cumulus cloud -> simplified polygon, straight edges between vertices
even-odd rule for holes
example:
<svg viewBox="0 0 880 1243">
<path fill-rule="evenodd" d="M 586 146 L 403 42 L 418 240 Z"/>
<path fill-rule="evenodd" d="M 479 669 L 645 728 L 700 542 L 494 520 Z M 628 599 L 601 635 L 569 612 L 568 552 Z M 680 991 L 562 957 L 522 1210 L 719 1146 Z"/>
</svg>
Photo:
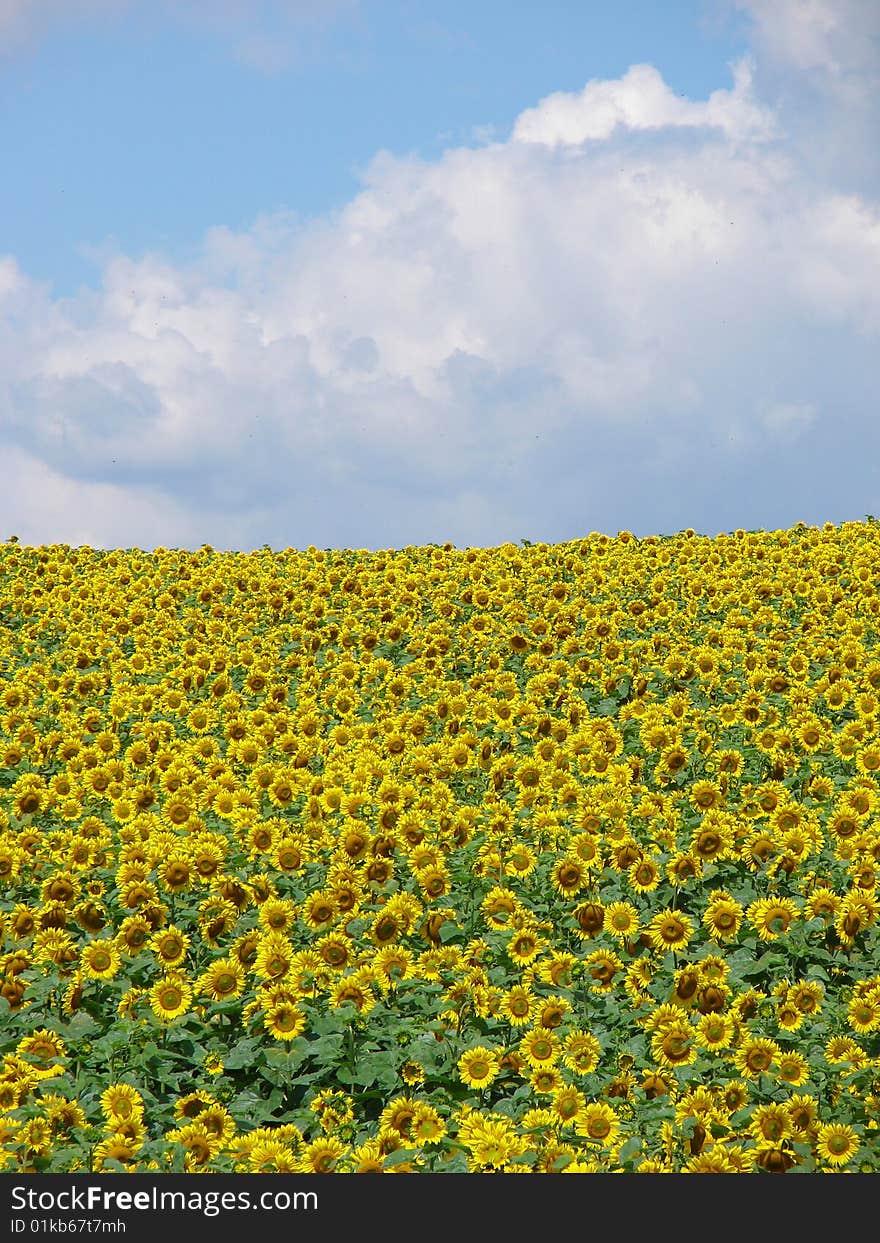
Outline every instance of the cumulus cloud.
<svg viewBox="0 0 880 1243">
<path fill-rule="evenodd" d="M 876 195 L 880 168 L 880 25 L 880 7 L 875 0 L 732 0 L 733 8 L 746 16 L 748 35 L 756 56 L 755 86 L 772 105 L 789 136 L 789 147 L 805 173 L 841 189 Z"/>
<path fill-rule="evenodd" d="M 692 101 L 676 95 L 667 85 L 656 68 L 649 64 L 633 65 L 621 79 L 612 81 L 591 80 L 578 95 L 561 92 L 550 95 L 537 106 L 522 113 L 515 124 L 513 140 L 542 143 L 551 146 L 567 146 L 608 139 L 618 127 L 633 130 L 652 130 L 708 127 L 720 130 L 730 139 L 767 140 L 775 135 L 775 120 L 772 112 L 754 101 L 751 96 L 753 68 L 750 58 L 744 58 L 734 65 L 734 88 L 714 91 L 707 101 Z"/>
<path fill-rule="evenodd" d="M 873 0 L 733 0 L 735 7 L 749 14 L 753 24 L 752 38 L 762 56 L 776 67 L 785 66 L 797 72 L 818 72 L 827 78 L 839 80 L 856 72 L 875 74 L 880 31 L 880 11 Z"/>
<path fill-rule="evenodd" d="M 749 59 L 731 67 L 733 84 L 697 101 L 678 97 L 651 66 L 635 66 L 614 82 L 590 82 L 579 95 L 553 95 L 521 113 L 509 136 L 424 161 L 380 152 L 364 172 L 362 189 L 341 211 L 306 224 L 287 212 L 263 215 L 246 230 L 211 228 L 192 264 L 103 250 L 100 288 L 57 301 L 8 257 L 0 259 L 0 441 L 21 482 L 0 501 L 0 522 L 35 543 L 86 530 L 94 544 L 210 542 L 216 546 L 389 546 L 451 539 L 460 544 L 575 537 L 590 530 L 724 529 L 849 518 L 877 510 L 880 473 L 864 442 L 878 443 L 876 351 L 880 325 L 880 214 L 876 198 L 819 183 L 754 83 Z"/>
</svg>

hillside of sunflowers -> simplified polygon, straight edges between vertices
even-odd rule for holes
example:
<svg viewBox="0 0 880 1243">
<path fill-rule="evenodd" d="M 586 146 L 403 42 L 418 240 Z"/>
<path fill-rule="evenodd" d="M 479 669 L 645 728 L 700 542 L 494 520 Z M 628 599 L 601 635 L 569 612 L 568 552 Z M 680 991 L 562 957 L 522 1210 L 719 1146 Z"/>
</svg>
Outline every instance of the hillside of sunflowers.
<svg viewBox="0 0 880 1243">
<path fill-rule="evenodd" d="M 558 544 L 243 552 L 0 545 L 0 1165 L 3 1172 L 823 1173 L 880 1171 L 880 648 L 880 523 L 638 538 L 626 531 Z"/>
</svg>

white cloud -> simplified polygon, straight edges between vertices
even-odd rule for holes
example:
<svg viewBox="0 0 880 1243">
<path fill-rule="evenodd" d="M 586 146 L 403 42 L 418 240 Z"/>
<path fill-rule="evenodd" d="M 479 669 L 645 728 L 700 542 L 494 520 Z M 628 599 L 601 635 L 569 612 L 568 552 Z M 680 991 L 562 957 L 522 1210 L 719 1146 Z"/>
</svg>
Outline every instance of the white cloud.
<svg viewBox="0 0 880 1243">
<path fill-rule="evenodd" d="M 818 72 L 838 78 L 854 69 L 864 72 L 876 69 L 880 26 L 880 7 L 872 0 L 733 0 L 734 7 L 748 13 L 753 23 L 752 39 L 763 58 L 777 66 L 786 66 L 800 73 Z"/>
<path fill-rule="evenodd" d="M 117 485 L 109 482 L 84 483 L 53 470 L 42 460 L 13 447 L 3 452 L 4 497 L 0 527 L 4 539 L 16 534 L 25 543 L 154 548 L 159 545 L 193 547 L 210 541 L 211 515 L 203 515 L 174 500 L 159 488 L 132 488 L 129 484 Z"/>
<path fill-rule="evenodd" d="M 880 38 L 880 5 L 874 0 L 731 0 L 733 8 L 746 14 L 757 67 L 754 86 L 773 105 L 805 176 L 809 175 L 840 191 L 851 191 L 876 196 L 880 175 Z"/>
<path fill-rule="evenodd" d="M 608 139 L 618 127 L 633 130 L 658 130 L 671 127 L 690 128 L 708 127 L 720 130 L 730 139 L 766 140 L 775 136 L 775 122 L 770 110 L 757 104 L 751 96 L 752 64 L 747 56 L 734 65 L 734 89 L 714 91 L 707 101 L 692 101 L 673 94 L 655 67 L 649 64 L 633 65 L 620 80 L 591 80 L 579 94 L 559 92 L 548 96 L 536 107 L 522 112 L 513 130 L 513 140 L 541 143 L 550 146 L 568 146 Z"/>
<path fill-rule="evenodd" d="M 102 288 L 57 301 L 6 257 L 0 257 L 0 393 L 0 445 L 24 481 L 0 498 L 0 523 L 34 543 L 86 531 L 90 542 L 178 543 L 383 546 L 451 539 L 461 543 L 570 538 L 592 529 L 720 528 L 854 517 L 877 509 L 880 473 L 859 444 L 876 437 L 876 355 L 880 323 L 880 214 L 874 198 L 816 183 L 739 63 L 732 88 L 696 102 L 677 98 L 647 65 L 573 96 L 553 96 L 521 114 L 508 138 L 425 162 L 380 153 L 364 172 L 362 191 L 338 213 L 307 224 L 286 212 L 261 216 L 248 230 L 210 229 L 197 261 L 176 267 L 159 253 L 130 258 L 109 246 L 100 252 Z M 856 460 L 840 483 L 827 466 L 845 452 Z"/>
</svg>

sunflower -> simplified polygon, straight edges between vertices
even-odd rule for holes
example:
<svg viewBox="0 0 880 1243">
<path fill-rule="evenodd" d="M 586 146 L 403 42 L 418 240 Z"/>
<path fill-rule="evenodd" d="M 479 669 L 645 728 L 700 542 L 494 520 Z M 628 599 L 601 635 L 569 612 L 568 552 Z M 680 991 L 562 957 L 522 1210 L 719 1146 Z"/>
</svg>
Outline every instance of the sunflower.
<svg viewBox="0 0 880 1243">
<path fill-rule="evenodd" d="M 815 1136 L 817 1131 L 818 1115 L 818 1108 L 816 1100 L 811 1096 L 804 1094 L 795 1094 L 788 1098 L 787 1105 L 791 1124 L 795 1132 L 801 1136 Z"/>
<path fill-rule="evenodd" d="M 293 873 L 299 871 L 303 865 L 304 857 L 304 847 L 296 837 L 286 836 L 280 839 L 271 851 L 270 858 L 276 869 L 284 873 Z"/>
<path fill-rule="evenodd" d="M 776 1019 L 779 1026 L 783 1031 L 792 1032 L 799 1030 L 805 1020 L 804 1014 L 787 998 L 783 997 L 777 1005 L 776 1014 Z"/>
<path fill-rule="evenodd" d="M 575 856 L 566 856 L 555 865 L 551 872 L 553 887 L 564 897 L 571 897 L 587 884 L 588 870 L 583 860 Z"/>
<path fill-rule="evenodd" d="M 830 797 L 834 792 L 834 784 L 832 779 L 825 775 L 820 774 L 811 779 L 808 786 L 808 791 L 811 798 L 817 801 L 821 801 Z"/>
<path fill-rule="evenodd" d="M 699 874 L 702 864 L 700 860 L 692 854 L 687 852 L 681 852 L 674 855 L 666 865 L 667 876 L 671 884 L 677 888 L 681 888 Z"/>
<path fill-rule="evenodd" d="M 269 899 L 261 904 L 258 914 L 260 926 L 267 931 L 282 934 L 290 933 L 296 922 L 297 912 L 296 904 L 290 899 L 279 899 Z"/>
<path fill-rule="evenodd" d="M 371 1011 L 377 1002 L 371 987 L 374 981 L 374 974 L 368 968 L 360 968 L 351 974 L 340 978 L 331 990 L 330 999 L 331 1005 L 335 1007 L 348 1003 L 352 1003 L 360 1014 L 365 1014 Z"/>
<path fill-rule="evenodd" d="M 690 761 L 690 755 L 686 748 L 679 743 L 674 742 L 662 750 L 656 770 L 656 774 L 661 780 L 673 778 L 684 772 Z"/>
<path fill-rule="evenodd" d="M 859 1138 L 853 1127 L 843 1124 L 831 1123 L 820 1126 L 815 1141 L 817 1159 L 835 1168 L 846 1165 L 860 1148 Z"/>
<path fill-rule="evenodd" d="M 370 931 L 371 938 L 376 945 L 381 947 L 393 944 L 403 932 L 402 921 L 395 915 L 394 911 L 385 906 L 374 917 Z"/>
<path fill-rule="evenodd" d="M 126 1083 L 111 1084 L 101 1095 L 101 1107 L 107 1122 L 115 1128 L 116 1124 L 135 1119 L 139 1120 L 143 1118 L 144 1106 L 143 1099 L 137 1089 Z"/>
<path fill-rule="evenodd" d="M 337 912 L 335 901 L 329 891 L 315 890 L 304 902 L 302 910 L 302 918 L 308 927 L 316 931 L 324 930 L 335 921 Z"/>
<path fill-rule="evenodd" d="M 584 972 L 593 982 L 591 986 L 596 992 L 609 992 L 614 988 L 616 979 L 624 968 L 623 962 L 615 953 L 605 950 L 596 950 L 584 959 Z"/>
<path fill-rule="evenodd" d="M 354 953 L 350 940 L 341 935 L 331 933 L 323 936 L 315 944 L 315 952 L 321 962 L 332 971 L 341 972 L 352 965 Z"/>
<path fill-rule="evenodd" d="M 807 1081 L 810 1071 L 809 1063 L 803 1056 L 791 1050 L 785 1050 L 778 1055 L 776 1072 L 779 1079 L 793 1087 L 799 1087 Z"/>
<path fill-rule="evenodd" d="M 836 841 L 837 849 L 841 849 L 841 843 L 847 843 L 859 833 L 860 825 L 860 818 L 857 813 L 846 807 L 841 807 L 832 814 L 827 822 L 827 827 L 830 833 Z"/>
<path fill-rule="evenodd" d="M 142 1120 L 138 1119 L 129 1119 L 115 1124 L 114 1135 L 127 1141 L 136 1150 L 141 1149 L 147 1138 L 147 1129 Z"/>
<path fill-rule="evenodd" d="M 424 1083 L 425 1075 L 425 1068 L 419 1063 L 412 1060 L 405 1061 L 400 1069 L 401 1078 L 409 1086 L 413 1087 L 418 1086 Z"/>
<path fill-rule="evenodd" d="M 566 1065 L 576 1074 L 585 1075 L 593 1072 L 598 1064 L 601 1053 L 601 1046 L 596 1038 L 590 1033 L 576 1028 L 569 1031 L 565 1038 L 563 1049 L 563 1059 Z"/>
<path fill-rule="evenodd" d="M 280 809 L 288 807 L 296 796 L 296 789 L 290 777 L 282 772 L 275 776 L 268 788 L 267 792 L 273 807 Z"/>
<path fill-rule="evenodd" d="M 396 988 L 405 979 L 413 978 L 414 964 L 412 953 L 405 946 L 397 945 L 391 945 L 380 949 L 373 959 L 372 965 L 377 975 L 378 982 L 383 991 Z"/>
<path fill-rule="evenodd" d="M 683 1007 L 689 1008 L 696 1002 L 700 981 L 700 973 L 694 965 L 688 965 L 674 972 L 672 990 L 670 1000 Z"/>
<path fill-rule="evenodd" d="M 684 948 L 689 942 L 693 934 L 693 925 L 690 919 L 681 913 L 667 908 L 656 915 L 651 921 L 649 927 L 649 933 L 655 948 L 672 950 Z"/>
<path fill-rule="evenodd" d="M 823 919 L 827 925 L 836 915 L 840 908 L 842 899 L 836 892 L 826 886 L 819 886 L 810 893 L 805 904 L 804 912 L 807 919 Z"/>
<path fill-rule="evenodd" d="M 105 909 L 99 904 L 91 900 L 87 900 L 78 904 L 73 911 L 74 921 L 87 933 L 94 934 L 104 929 L 108 921 Z"/>
<path fill-rule="evenodd" d="M 697 1023 L 695 1041 L 709 1052 L 716 1052 L 730 1047 L 735 1035 L 735 1025 L 731 1017 L 716 1013 L 705 1013 Z"/>
<path fill-rule="evenodd" d="M 734 1062 L 739 1073 L 748 1079 L 757 1079 L 762 1073 L 768 1073 L 773 1065 L 777 1061 L 781 1051 L 777 1043 L 770 1038 L 760 1037 L 748 1037 L 743 1041 L 734 1054 Z"/>
<path fill-rule="evenodd" d="M 149 947 L 166 967 L 173 967 L 179 965 L 183 960 L 190 942 L 190 936 L 172 924 L 168 924 L 157 932 L 148 942 Z"/>
<path fill-rule="evenodd" d="M 346 1152 L 346 1145 L 334 1137 L 325 1137 L 313 1141 L 305 1146 L 299 1158 L 297 1165 L 299 1172 L 310 1174 L 327 1174 L 333 1172 Z"/>
<path fill-rule="evenodd" d="M 470 1169 L 506 1169 L 514 1157 L 521 1155 L 528 1141 L 519 1137 L 510 1119 L 494 1113 L 484 1114 L 469 1110 L 461 1119 L 457 1135 L 458 1143 L 464 1146 L 470 1154 L 468 1165 Z"/>
<path fill-rule="evenodd" d="M 560 1026 L 571 1009 L 571 1004 L 566 998 L 559 996 L 552 996 L 538 1001 L 535 1012 L 535 1026 L 550 1029 L 554 1029 Z"/>
<path fill-rule="evenodd" d="M 266 1011 L 264 1017 L 264 1026 L 275 1039 L 285 1041 L 293 1040 L 303 1031 L 306 1021 L 304 1013 L 294 1004 L 282 1001 L 270 1006 Z"/>
<path fill-rule="evenodd" d="M 35 962 L 47 964 L 51 963 L 63 969 L 67 968 L 77 960 L 77 949 L 71 934 L 58 927 L 50 926 L 42 929 L 35 936 L 32 951 Z"/>
<path fill-rule="evenodd" d="M 652 1036 L 651 1045 L 652 1054 L 661 1067 L 674 1067 L 692 1064 L 696 1060 L 698 1049 L 695 1030 L 687 1020 L 679 1020 L 665 1025 Z"/>
<path fill-rule="evenodd" d="M 84 978 L 110 980 L 117 974 L 121 965 L 121 957 L 115 943 L 110 940 L 95 940 L 85 945 L 80 956 L 80 969 Z"/>
<path fill-rule="evenodd" d="M 538 1070 L 555 1066 L 561 1054 L 562 1047 L 559 1037 L 550 1029 L 534 1028 L 524 1036 L 519 1045 L 519 1049 L 529 1066 Z"/>
<path fill-rule="evenodd" d="M 536 930 L 529 927 L 523 927 L 513 933 L 507 947 L 507 953 L 511 960 L 519 966 L 526 966 L 535 960 L 545 947 L 545 942 Z"/>
<path fill-rule="evenodd" d="M 734 750 L 724 749 L 717 752 L 714 757 L 714 766 L 716 771 L 723 774 L 727 777 L 734 777 L 739 773 L 742 766 L 743 758 L 741 753 Z"/>
<path fill-rule="evenodd" d="M 113 1134 L 98 1143 L 94 1149 L 93 1160 L 95 1169 L 100 1172 L 104 1170 L 105 1161 L 112 1160 L 125 1165 L 137 1159 L 137 1145 L 123 1135 Z"/>
<path fill-rule="evenodd" d="M 234 1118 L 224 1106 L 217 1104 L 213 1104 L 206 1107 L 199 1115 L 198 1121 L 218 1143 L 228 1144 L 235 1134 L 236 1126 Z"/>
<path fill-rule="evenodd" d="M 376 1138 L 360 1144 L 351 1151 L 346 1167 L 349 1172 L 357 1174 L 364 1174 L 385 1173 L 385 1155 L 381 1152 L 380 1143 Z"/>
<path fill-rule="evenodd" d="M 204 1110 L 217 1103 L 212 1095 L 204 1092 L 194 1092 L 181 1097 L 175 1102 L 174 1117 L 178 1120 L 186 1119 L 192 1120 L 198 1117 Z"/>
<path fill-rule="evenodd" d="M 721 956 L 709 954 L 699 960 L 697 966 L 702 980 L 712 985 L 723 985 L 729 974 L 730 968 L 726 960 Z"/>
<path fill-rule="evenodd" d="M 566 1085 L 553 1093 L 551 1108 L 563 1125 L 570 1125 L 575 1124 L 586 1106 L 586 1098 L 583 1092 L 573 1085 Z"/>
<path fill-rule="evenodd" d="M 585 940 L 591 939 L 603 929 L 604 921 L 604 905 L 595 901 L 578 904 L 572 913 L 577 926 L 575 930 L 576 935 Z"/>
<path fill-rule="evenodd" d="M 731 1174 L 737 1172 L 737 1168 L 729 1153 L 723 1148 L 717 1145 L 710 1150 L 701 1152 L 687 1160 L 681 1172 L 692 1174 Z"/>
<path fill-rule="evenodd" d="M 257 975 L 266 980 L 280 980 L 290 969 L 294 959 L 294 950 L 288 938 L 276 933 L 269 933 L 260 940 L 254 964 Z"/>
<path fill-rule="evenodd" d="M 172 970 L 155 983 L 149 991 L 151 1008 L 159 1021 L 165 1023 L 172 1021 L 188 1012 L 193 995 L 192 987 L 185 975 Z"/>
<path fill-rule="evenodd" d="M 502 1013 L 510 1024 L 514 1026 L 524 1026 L 528 1024 L 534 1011 L 536 1000 L 533 993 L 521 985 L 516 985 L 505 993 L 502 1002 Z"/>
<path fill-rule="evenodd" d="M 192 884 L 192 865 L 190 859 L 177 851 L 164 860 L 159 870 L 159 877 L 165 888 L 172 894 L 181 893 L 190 889 Z"/>
<path fill-rule="evenodd" d="M 626 902 L 614 902 L 605 908 L 603 926 L 605 931 L 618 941 L 624 941 L 633 937 L 637 934 L 639 926 L 639 917 L 637 909 L 631 904 Z"/>
<path fill-rule="evenodd" d="M 755 1108 L 749 1121 L 748 1130 L 758 1144 L 776 1146 L 792 1136 L 792 1126 L 789 1110 L 785 1104 L 777 1103 L 769 1103 Z"/>
<path fill-rule="evenodd" d="M 198 979 L 197 987 L 200 994 L 208 994 L 213 1002 L 219 1002 L 238 997 L 244 988 L 245 978 L 244 970 L 237 958 L 231 956 L 214 960 Z"/>
<path fill-rule="evenodd" d="M 400 1096 L 392 1099 L 383 1109 L 379 1118 L 379 1132 L 395 1131 L 401 1139 L 406 1140 L 411 1137 L 412 1125 L 418 1112 L 419 1102 L 412 1098 L 405 1096 Z M 350 1120 L 354 1118 L 352 1112 Z"/>
<path fill-rule="evenodd" d="M 575 1129 L 577 1134 L 587 1139 L 600 1143 L 605 1147 L 612 1147 L 620 1130 L 620 1120 L 614 1109 L 604 1102 L 595 1102 L 584 1105 L 575 1121 Z"/>
<path fill-rule="evenodd" d="M 592 870 L 600 868 L 602 864 L 602 856 L 600 846 L 600 841 L 594 833 L 585 831 L 576 835 L 571 841 L 570 848 L 579 863 Z"/>
<path fill-rule="evenodd" d="M 749 1088 L 746 1082 L 739 1080 L 728 1081 L 721 1094 L 721 1099 L 724 1107 L 728 1113 L 733 1113 L 740 1109 L 747 1103 L 749 1096 Z"/>
<path fill-rule="evenodd" d="M 842 1036 L 829 1038 L 824 1050 L 824 1056 L 829 1065 L 836 1066 L 849 1066 L 859 1069 L 865 1066 L 867 1059 L 864 1051 L 854 1039 Z"/>
<path fill-rule="evenodd" d="M 773 941 L 785 934 L 798 915 L 798 909 L 794 901 L 788 898 L 760 898 L 748 907 L 747 914 L 761 941 Z"/>
<path fill-rule="evenodd" d="M 880 742 L 873 740 L 862 748 L 856 756 L 856 766 L 859 772 L 865 775 L 874 776 L 880 775 Z"/>
<path fill-rule="evenodd" d="M 517 843 L 511 851 L 505 863 L 505 872 L 509 875 L 524 878 L 532 873 L 537 865 L 538 857 L 535 851 L 526 843 Z M 424 885 L 420 876 L 420 883 Z"/>
<path fill-rule="evenodd" d="M 847 1010 L 847 1019 L 852 1030 L 861 1035 L 876 1031 L 880 1026 L 880 997 L 871 997 L 857 994 L 851 998 Z"/>
<path fill-rule="evenodd" d="M 572 954 L 567 952 L 556 952 L 540 963 L 537 970 L 538 978 L 543 982 L 561 988 L 573 988 L 579 958 Z"/>
<path fill-rule="evenodd" d="M 646 894 L 652 892 L 658 887 L 661 877 L 660 865 L 649 855 L 645 855 L 640 859 L 633 862 L 627 871 L 627 881 L 633 891 L 639 894 Z"/>
<path fill-rule="evenodd" d="M 424 1102 L 417 1102 L 411 1129 L 412 1142 L 419 1144 L 436 1144 L 441 1142 L 446 1132 L 446 1126 L 439 1112 L 432 1106 Z"/>
<path fill-rule="evenodd" d="M 710 811 L 721 806 L 724 801 L 724 795 L 720 785 L 716 781 L 706 780 L 700 780 L 693 783 L 689 791 L 689 798 L 699 810 L 705 812 Z"/>
<path fill-rule="evenodd" d="M 430 865 L 417 871 L 417 881 L 422 892 L 428 901 L 434 901 L 446 894 L 449 887 L 449 875 L 444 866 Z M 525 874 L 520 870 L 519 875 Z"/>
<path fill-rule="evenodd" d="M 492 1083 L 499 1073 L 500 1067 L 500 1054 L 484 1046 L 476 1046 L 462 1054 L 458 1061 L 458 1072 L 461 1079 L 467 1086 L 475 1088 L 483 1088 Z"/>
<path fill-rule="evenodd" d="M 879 909 L 877 901 L 870 891 L 857 889 L 849 891 L 843 900 L 834 924 L 835 930 L 842 943 L 846 946 L 854 946 L 857 937 L 875 922 Z"/>
<path fill-rule="evenodd" d="M 630 962 L 625 969 L 624 987 L 635 1004 L 640 1005 L 649 1000 L 650 996 L 649 990 L 654 978 L 656 967 L 647 957 L 641 957 Z"/>
<path fill-rule="evenodd" d="M 219 1151 L 220 1143 L 199 1120 L 187 1124 L 170 1132 L 167 1137 L 171 1141 L 181 1144 L 185 1152 L 184 1167 L 187 1172 L 203 1169 L 209 1164 L 215 1152 Z"/>
<path fill-rule="evenodd" d="M 224 849 L 216 840 L 206 839 L 194 843 L 191 853 L 191 862 L 195 870 L 196 875 L 203 881 L 208 881 L 218 873 L 223 863 L 225 854 Z"/>
<path fill-rule="evenodd" d="M 67 1056 L 65 1044 L 60 1036 L 46 1028 L 39 1028 L 19 1041 L 16 1050 L 17 1055 L 33 1058 L 36 1062 L 45 1064 L 62 1059 Z"/>
<path fill-rule="evenodd" d="M 24 903 L 17 903 L 8 917 L 8 928 L 18 942 L 33 935 L 37 927 L 36 911 Z"/>
</svg>

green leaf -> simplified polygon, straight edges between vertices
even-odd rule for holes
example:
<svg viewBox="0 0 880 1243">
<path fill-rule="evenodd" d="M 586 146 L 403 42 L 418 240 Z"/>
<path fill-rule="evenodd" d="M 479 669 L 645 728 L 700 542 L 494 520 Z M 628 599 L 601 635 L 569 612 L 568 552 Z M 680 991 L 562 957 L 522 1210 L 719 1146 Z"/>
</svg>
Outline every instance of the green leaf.
<svg viewBox="0 0 880 1243">
<path fill-rule="evenodd" d="M 241 1040 L 227 1053 L 223 1055 L 224 1070 L 234 1070 L 251 1066 L 255 1063 L 262 1042 L 260 1038 L 246 1038 Z"/>
<path fill-rule="evenodd" d="M 393 1168 L 412 1160 L 420 1155 L 420 1150 L 409 1148 L 400 1148 L 385 1156 L 384 1163 L 385 1168 Z"/>
<path fill-rule="evenodd" d="M 66 1026 L 65 1037 L 71 1044 L 90 1036 L 100 1030 L 100 1025 L 86 1012 L 81 1010 L 74 1014 Z"/>
<path fill-rule="evenodd" d="M 621 1148 L 619 1154 L 619 1159 L 622 1164 L 632 1160 L 635 1156 L 641 1152 L 642 1145 L 641 1141 L 637 1136 L 633 1136 L 624 1143 Z"/>
</svg>

